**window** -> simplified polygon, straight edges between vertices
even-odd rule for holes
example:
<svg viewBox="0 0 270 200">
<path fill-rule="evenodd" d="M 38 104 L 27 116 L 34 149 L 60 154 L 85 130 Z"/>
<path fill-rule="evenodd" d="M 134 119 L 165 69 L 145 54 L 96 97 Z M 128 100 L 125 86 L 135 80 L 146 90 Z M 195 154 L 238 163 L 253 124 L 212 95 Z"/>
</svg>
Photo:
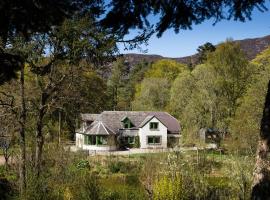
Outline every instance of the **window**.
<svg viewBox="0 0 270 200">
<path fill-rule="evenodd" d="M 87 145 L 106 145 L 108 142 L 108 138 L 107 136 L 103 136 L 89 135 L 84 135 L 84 144 Z"/>
<path fill-rule="evenodd" d="M 154 130 L 157 129 L 158 129 L 158 122 L 150 122 L 150 129 Z"/>
<path fill-rule="evenodd" d="M 135 142 L 135 137 L 133 135 L 132 137 L 128 137 L 128 144 L 134 144 Z"/>
<path fill-rule="evenodd" d="M 124 123 L 124 128 L 130 128 L 130 123 Z"/>
<path fill-rule="evenodd" d="M 97 145 L 106 145 L 108 143 L 107 138 L 106 136 L 96 136 Z"/>
<path fill-rule="evenodd" d="M 161 136 L 148 136 L 147 139 L 147 143 L 150 144 L 154 145 L 155 144 L 161 144 Z"/>
<path fill-rule="evenodd" d="M 125 144 L 134 144 L 135 142 L 135 137 L 133 136 L 128 136 L 124 137 L 124 140 Z"/>
<path fill-rule="evenodd" d="M 129 118 L 126 117 L 123 121 L 122 119 L 123 127 L 127 129 L 127 128 L 131 128 L 134 127 L 134 126 Z"/>
</svg>

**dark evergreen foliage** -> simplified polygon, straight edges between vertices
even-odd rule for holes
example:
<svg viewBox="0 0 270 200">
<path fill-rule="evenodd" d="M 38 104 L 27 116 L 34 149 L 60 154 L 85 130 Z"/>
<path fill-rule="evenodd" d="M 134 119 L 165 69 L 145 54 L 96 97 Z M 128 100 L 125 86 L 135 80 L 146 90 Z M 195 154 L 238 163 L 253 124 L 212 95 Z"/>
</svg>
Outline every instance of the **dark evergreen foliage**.
<svg viewBox="0 0 270 200">
<path fill-rule="evenodd" d="M 0 49 L 5 49 L 5 45 L 10 36 L 19 35 L 29 39 L 33 33 L 48 33 L 56 26 L 61 24 L 67 18 L 72 17 L 74 13 L 85 14 L 93 16 L 101 21 L 98 24 L 110 29 L 113 35 L 116 35 L 117 41 L 125 42 L 121 39 L 132 29 L 137 28 L 144 31 L 132 40 L 126 41 L 131 44 L 131 47 L 136 47 L 138 43 L 147 40 L 156 31 L 159 38 L 166 29 L 173 28 L 177 33 L 181 29 L 191 29 L 193 24 L 198 24 L 210 18 L 214 18 L 216 22 L 223 19 L 231 19 L 243 21 L 250 19 L 252 10 L 256 7 L 263 11 L 267 8 L 264 6 L 265 0 L 245 0 L 241 1 L 227 0 L 210 1 L 206 0 L 194 1 L 186 0 L 182 1 L 172 0 L 161 0 L 163 1 L 145 0 L 141 1 L 129 0 L 124 1 L 120 0 L 111 0 L 108 5 L 104 8 L 105 1 L 101 0 L 48 0 L 44 1 L 24 0 L 2 0 L 0 3 L 0 27 L 1 25 L 0 35 L 3 45 Z M 2 82 L 14 77 L 14 71 L 17 67 L 12 67 L 6 63 L 11 62 L 9 57 L 5 54 L 1 52 L 0 67 L 1 65 L 0 76 Z M 159 19 L 156 24 L 151 25 L 147 18 L 150 14 L 158 15 Z M 99 17 L 107 11 L 103 18 Z"/>
<path fill-rule="evenodd" d="M 155 31 L 159 37 L 169 28 L 173 28 L 177 33 L 181 29 L 191 29 L 193 24 L 198 24 L 208 19 L 213 18 L 217 22 L 223 19 L 232 19 L 242 21 L 244 21 L 251 18 L 251 13 L 255 7 L 260 9 L 262 11 L 268 9 L 264 6 L 265 0 L 245 0 L 241 1 L 231 0 L 215 0 L 211 1 L 207 0 L 185 0 L 181 1 L 175 0 L 144 0 L 140 1 L 132 0 L 112 0 L 109 6 L 111 8 L 106 17 L 102 22 L 105 25 L 112 28 L 113 32 L 129 33 L 128 32 L 130 28 L 135 28 L 144 29 L 151 26 L 147 18 L 150 14 L 158 15 L 159 19 L 155 26 Z"/>
<path fill-rule="evenodd" d="M 200 62 L 198 63 L 203 63 L 207 58 L 207 54 L 211 52 L 215 51 L 216 48 L 212 43 L 208 42 L 198 47 L 197 49 L 199 56 L 198 61 Z"/>
</svg>

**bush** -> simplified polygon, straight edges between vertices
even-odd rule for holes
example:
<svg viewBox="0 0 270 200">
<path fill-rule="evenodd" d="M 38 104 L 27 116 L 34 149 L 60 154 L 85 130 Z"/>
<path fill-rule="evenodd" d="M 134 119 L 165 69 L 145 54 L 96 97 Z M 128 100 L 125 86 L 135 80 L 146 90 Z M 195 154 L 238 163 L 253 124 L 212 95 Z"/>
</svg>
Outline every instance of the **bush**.
<svg viewBox="0 0 270 200">
<path fill-rule="evenodd" d="M 7 179 L 3 178 L 0 178 L 0 200 L 5 200 L 10 199 L 10 198 L 12 194 L 12 188 L 10 183 Z"/>
<path fill-rule="evenodd" d="M 81 160 L 77 163 L 76 167 L 79 169 L 86 169 L 84 168 L 89 169 L 90 167 L 90 165 L 88 160 Z"/>
<path fill-rule="evenodd" d="M 122 172 L 122 173 L 126 171 L 127 166 L 124 162 L 118 161 L 113 161 L 109 162 L 109 163 L 108 167 L 111 173 L 115 173 Z"/>
<path fill-rule="evenodd" d="M 108 191 L 104 191 L 101 198 L 103 200 L 117 200 L 121 199 L 120 194 L 118 192 L 109 190 Z"/>
</svg>

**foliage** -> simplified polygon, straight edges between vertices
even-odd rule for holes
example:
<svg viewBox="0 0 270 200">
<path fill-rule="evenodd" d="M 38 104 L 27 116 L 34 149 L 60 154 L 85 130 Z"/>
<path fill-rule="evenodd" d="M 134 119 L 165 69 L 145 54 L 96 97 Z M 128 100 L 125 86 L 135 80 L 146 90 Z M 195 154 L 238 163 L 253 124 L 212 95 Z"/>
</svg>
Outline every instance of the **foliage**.
<svg viewBox="0 0 270 200">
<path fill-rule="evenodd" d="M 140 148 L 140 140 L 139 136 L 135 136 L 135 141 L 134 148 Z"/>
<path fill-rule="evenodd" d="M 112 7 L 107 14 L 106 18 L 102 22 L 106 27 L 110 27 L 113 32 L 122 31 L 123 34 L 128 32 L 130 28 L 145 29 L 150 26 L 150 22 L 148 20 L 149 15 L 154 14 L 158 16 L 159 18 L 155 24 L 154 30 L 157 32 L 159 37 L 168 29 L 172 28 L 178 33 L 182 29 L 191 29 L 193 24 L 199 24 L 208 19 L 213 18 L 215 22 L 225 19 L 232 19 L 242 21 L 249 19 L 252 11 L 255 7 L 259 7 L 262 10 L 266 10 L 265 5 L 265 1 L 243 1 L 239 2 L 222 0 L 218 2 L 212 1 L 184 1 L 176 2 L 167 0 L 158 2 L 154 1 L 145 1 L 141 2 L 131 1 L 124 2 L 120 0 L 112 0 L 110 4 Z"/>
<path fill-rule="evenodd" d="M 77 164 L 76 168 L 77 167 L 79 169 L 86 169 L 84 168 L 89 169 L 90 167 L 90 165 L 88 160 L 80 160 Z"/>
<path fill-rule="evenodd" d="M 206 43 L 198 47 L 197 49 L 199 56 L 198 60 L 199 62 L 200 63 L 204 63 L 202 62 L 206 61 L 207 57 L 208 54 L 214 51 L 215 51 L 216 47 L 212 44 L 209 42 Z"/>
<path fill-rule="evenodd" d="M 0 178 L 0 188 L 1 200 L 6 200 L 11 199 L 13 194 L 13 190 L 11 184 L 8 180 L 4 178 Z"/>
<path fill-rule="evenodd" d="M 246 200 L 251 198 L 252 178 L 254 165 L 253 163 L 255 162 L 251 162 L 250 159 L 255 159 L 248 156 L 242 156 L 240 157 L 232 157 L 227 161 L 231 164 L 230 165 L 225 173 L 226 173 L 230 180 L 234 180 L 229 183 L 233 189 L 234 187 L 238 192 L 238 198 L 241 199 Z"/>
<path fill-rule="evenodd" d="M 133 110 L 165 110 L 169 102 L 170 96 L 170 88 L 172 83 L 178 74 L 182 73 L 188 69 L 185 65 L 177 63 L 176 61 L 168 60 L 161 60 L 152 64 L 150 68 L 145 72 L 144 78 L 141 82 L 136 84 L 136 91 L 132 105 Z"/>
<path fill-rule="evenodd" d="M 165 78 L 145 78 L 140 85 L 140 88 L 138 88 L 135 95 L 135 99 L 132 103 L 133 110 L 164 110 L 166 107 L 169 101 L 170 92 L 169 89 L 170 85 L 167 79 Z"/>
<path fill-rule="evenodd" d="M 130 92 L 126 86 L 127 82 L 127 78 L 129 73 L 129 69 L 123 58 L 119 58 L 118 60 L 114 62 L 112 68 L 110 77 L 107 84 L 108 86 L 108 92 L 110 96 L 112 103 L 112 109 L 115 110 L 128 110 L 130 106 L 128 101 L 130 98 L 131 93 Z"/>
<path fill-rule="evenodd" d="M 145 73 L 145 78 L 163 78 L 165 77 L 169 82 L 170 84 L 173 80 L 174 81 L 178 74 L 179 74 L 187 70 L 187 67 L 184 65 L 177 62 L 173 60 L 164 59 L 156 62 L 151 65 L 150 69 L 148 69 Z"/>
<path fill-rule="evenodd" d="M 193 71 L 180 74 L 174 82 L 171 91 L 171 98 L 169 106 L 169 110 L 181 121 L 183 129 L 183 133 L 192 138 L 193 142 L 197 135 L 199 129 L 204 127 L 217 129 L 224 133 L 228 133 L 231 120 L 235 115 L 236 110 L 240 105 L 240 100 L 245 94 L 250 82 L 251 84 L 253 73 L 257 70 L 246 59 L 238 44 L 231 41 L 224 42 L 226 43 L 218 45 L 215 51 L 208 54 L 205 64 L 197 65 Z"/>
<path fill-rule="evenodd" d="M 184 111 L 185 106 L 189 103 L 192 93 L 193 88 L 194 90 L 195 85 L 195 81 L 193 77 L 192 78 L 192 74 L 190 71 L 186 71 L 178 75 L 174 82 L 173 82 L 170 93 L 171 93 L 170 101 L 169 106 L 169 110 L 173 115 L 179 119 L 182 119 L 182 116 L 186 113 L 183 113 Z"/>
<path fill-rule="evenodd" d="M 154 200 L 164 200 L 162 199 L 176 200 L 181 199 L 181 178 L 178 177 L 180 176 L 173 177 L 175 178 L 165 176 L 156 181 L 156 182 L 154 186 Z"/>
<path fill-rule="evenodd" d="M 257 147 L 258 135 L 260 128 L 260 123 L 262 116 L 264 103 L 267 90 L 267 86 L 270 78 L 270 64 L 269 60 L 270 56 L 269 48 L 255 58 L 253 61 L 258 70 L 254 77 L 252 82 L 249 86 L 245 95 L 241 100 L 241 104 L 236 111 L 236 115 L 231 124 L 230 127 L 232 133 L 232 137 L 230 141 L 231 145 L 230 146 L 231 150 L 236 151 L 246 151 L 242 153 L 255 153 Z"/>
<path fill-rule="evenodd" d="M 166 29 L 173 28 L 177 32 L 181 29 L 190 29 L 193 23 L 197 24 L 213 17 L 218 21 L 225 18 L 232 18 L 243 21 L 250 17 L 253 7 L 264 9 L 264 1 L 229 1 L 211 2 L 167 1 L 163 2 L 147 1 L 93 1 L 68 0 L 50 1 L 9 1 L 5 0 L 0 3 L 0 85 L 18 76 L 17 71 L 21 68 L 19 81 L 13 81 L 1 86 L 1 113 L 9 117 L 2 125 L 10 120 L 15 124 L 11 134 L 19 129 L 20 134 L 21 154 L 20 161 L 20 178 L 25 176 L 25 162 L 27 158 L 27 186 L 21 197 L 25 199 L 103 199 L 98 175 L 92 173 L 89 163 L 85 162 L 85 158 L 75 158 L 61 147 L 60 141 L 62 132 L 74 133 L 78 115 L 81 111 L 88 112 L 97 112 L 112 106 L 108 102 L 110 96 L 105 93 L 107 86 L 96 68 L 112 60 L 117 52 L 116 42 L 128 43 L 132 49 L 142 42 L 146 42 L 155 31 L 160 37 Z M 171 110 L 184 124 L 185 131 L 205 127 L 217 128 L 227 132 L 229 126 L 236 141 L 238 131 L 244 136 L 258 130 L 259 113 L 261 108 L 261 99 L 257 101 L 251 97 L 252 92 L 258 92 L 259 97 L 264 94 L 252 87 L 258 86 L 262 89 L 265 83 L 263 81 L 257 85 L 250 80 L 253 70 L 238 46 L 229 41 L 218 46 L 215 52 L 207 54 L 205 65 L 199 66 L 187 78 L 179 75 L 186 72 L 185 66 L 169 60 L 162 60 L 150 66 L 145 64 L 138 65 L 130 77 L 126 77 L 124 60 L 117 61 L 113 69 L 108 85 L 114 100 L 112 107 L 118 109 Z M 189 199 L 212 198 L 212 191 L 217 188 L 205 180 L 205 170 L 201 176 L 196 167 L 187 164 L 186 172 L 178 171 L 184 179 L 180 182 L 184 192 L 184 197 Z M 163 197 L 159 189 L 163 185 L 169 188 L 173 187 L 172 179 L 157 176 L 163 160 L 159 157 L 158 161 L 147 160 L 140 175 L 140 180 L 150 199 L 156 191 Z M 266 52 L 253 61 L 261 71 L 259 75 L 269 74 L 265 64 L 269 60 L 264 58 Z M 126 163 L 119 161 L 111 166 L 111 171 L 126 173 L 130 169 Z M 142 30 L 134 39 L 126 41 L 122 39 L 133 27 Z M 241 126 L 237 128 L 236 123 L 249 124 L 239 117 L 243 114 L 248 115 L 254 112 L 254 118 L 250 120 L 249 127 Z M 150 14 L 159 15 L 159 19 L 154 26 L 148 22 L 147 18 Z M 126 199 L 139 199 L 136 193 L 127 189 Z M 124 195 L 105 191 L 105 198 L 117 198 Z M 254 143 L 247 141 L 248 145 L 242 148 L 254 149 Z M 59 138 L 57 147 L 53 146 L 57 133 Z M 248 108 L 254 104 L 258 105 L 253 111 Z M 25 145 L 25 131 L 27 136 L 27 149 Z M 176 98 L 183 100 L 178 106 Z M 20 184 L 20 189 L 22 192 L 25 184 Z M 240 190 L 247 191 L 241 184 Z M 132 108 L 129 102 L 134 99 Z M 44 136 L 51 135 L 51 140 Z M 183 86 L 191 80 L 187 87 Z M 23 177 L 19 183 L 25 182 Z M 178 75 L 177 82 L 173 83 Z M 244 177 L 243 182 L 248 182 Z"/>
<path fill-rule="evenodd" d="M 229 114 L 228 112 L 229 117 L 234 116 L 236 108 L 239 106 L 238 99 L 243 96 L 246 90 L 248 84 L 251 80 L 251 75 L 253 74 L 254 70 L 253 66 L 250 65 L 238 43 L 233 43 L 233 41 L 228 41 L 225 43 L 219 45 L 215 52 L 209 54 L 207 61 L 213 67 L 215 71 L 215 75 L 218 80 L 217 81 L 218 86 L 220 86 L 220 90 L 223 95 L 223 97 L 227 102 L 229 109 Z"/>
</svg>

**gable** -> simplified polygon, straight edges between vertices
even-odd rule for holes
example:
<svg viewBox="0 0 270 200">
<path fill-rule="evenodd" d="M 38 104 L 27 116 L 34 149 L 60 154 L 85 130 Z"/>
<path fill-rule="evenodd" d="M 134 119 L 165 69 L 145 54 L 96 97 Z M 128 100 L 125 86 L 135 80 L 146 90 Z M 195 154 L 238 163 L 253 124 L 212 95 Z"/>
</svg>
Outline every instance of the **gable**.
<svg viewBox="0 0 270 200">
<path fill-rule="evenodd" d="M 130 128 L 135 127 L 135 126 L 130 119 L 126 116 L 121 120 L 123 127 L 124 128 Z"/>
<path fill-rule="evenodd" d="M 150 123 L 154 121 L 157 122 L 161 123 L 162 124 L 168 129 L 168 127 L 166 127 L 166 125 L 161 122 L 157 117 L 153 116 L 147 116 L 144 121 L 140 124 L 139 128 L 142 128 Z M 155 119 L 157 120 L 152 120 Z"/>
</svg>

